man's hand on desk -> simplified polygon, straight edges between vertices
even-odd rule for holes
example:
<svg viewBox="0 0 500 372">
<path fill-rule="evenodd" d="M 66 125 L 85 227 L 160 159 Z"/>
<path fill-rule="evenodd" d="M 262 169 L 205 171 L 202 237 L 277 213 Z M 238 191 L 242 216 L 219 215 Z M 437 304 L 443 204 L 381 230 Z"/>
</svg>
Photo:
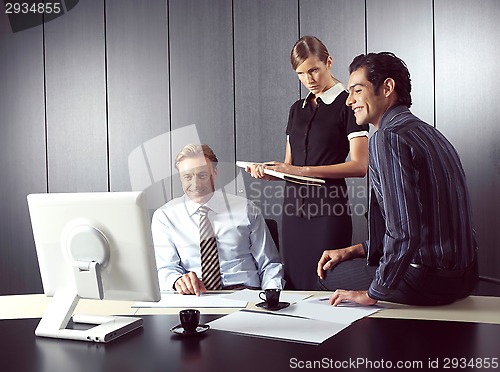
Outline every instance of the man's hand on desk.
<svg viewBox="0 0 500 372">
<path fill-rule="evenodd" d="M 175 284 L 175 288 L 179 294 L 196 294 L 198 297 L 202 293 L 207 291 L 203 283 L 197 276 L 195 272 L 190 272 L 185 274 L 178 278 Z"/>
<path fill-rule="evenodd" d="M 354 291 L 340 290 L 336 290 L 330 297 L 329 304 L 335 306 L 339 305 L 343 301 L 348 301 L 362 305 L 375 305 L 378 301 L 369 297 L 367 291 Z"/>
</svg>

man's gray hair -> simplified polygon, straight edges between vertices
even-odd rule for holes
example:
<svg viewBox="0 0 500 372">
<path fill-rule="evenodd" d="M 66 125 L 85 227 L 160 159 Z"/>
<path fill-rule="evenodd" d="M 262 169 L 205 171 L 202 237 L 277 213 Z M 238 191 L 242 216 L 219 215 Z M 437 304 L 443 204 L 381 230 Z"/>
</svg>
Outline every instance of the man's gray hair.
<svg viewBox="0 0 500 372">
<path fill-rule="evenodd" d="M 214 170 L 217 166 L 218 160 L 212 149 L 208 145 L 204 144 L 188 144 L 180 151 L 176 157 L 175 162 L 175 166 L 178 171 L 178 166 L 180 162 L 186 158 L 201 156 L 204 156 L 213 163 Z"/>
</svg>

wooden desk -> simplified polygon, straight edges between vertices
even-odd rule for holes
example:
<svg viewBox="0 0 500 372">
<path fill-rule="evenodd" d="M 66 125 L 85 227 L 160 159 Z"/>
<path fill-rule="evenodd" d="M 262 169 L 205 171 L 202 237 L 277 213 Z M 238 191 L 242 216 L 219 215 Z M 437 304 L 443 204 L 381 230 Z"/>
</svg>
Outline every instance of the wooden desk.
<svg viewBox="0 0 500 372">
<path fill-rule="evenodd" d="M 170 328 L 178 324 L 178 309 L 131 309 L 132 302 L 80 300 L 76 313 L 111 315 L 141 315 L 144 320 L 144 327 L 108 344 L 95 344 L 75 341 L 39 338 L 34 335 L 34 330 L 50 299 L 42 295 L 19 296 L 0 296 L 0 364 L 0 372 L 42 372 L 75 371 L 112 372 L 188 371 L 199 372 L 210 371 L 225 372 L 311 370 L 311 366 L 322 367 L 316 369 L 333 370 L 343 366 L 345 370 L 387 370 L 390 364 L 395 370 L 398 362 L 414 370 L 445 371 L 499 370 L 500 356 L 500 297 L 470 297 L 452 305 L 440 307 L 413 307 L 397 305 L 361 320 L 317 346 L 244 336 L 211 329 L 200 337 L 181 338 L 169 332 Z M 212 312 L 229 313 L 236 309 L 202 309 L 202 324 L 221 316 Z M 477 366 L 489 363 L 491 368 L 477 368 L 467 367 L 471 362 Z M 324 291 L 313 294 L 324 296 Z M 457 368 L 464 363 L 466 368 Z"/>
<path fill-rule="evenodd" d="M 206 372 L 219 372 L 234 371 L 243 372 L 268 371 L 279 372 L 297 369 L 309 370 L 305 366 L 321 366 L 325 370 L 344 369 L 364 371 L 369 370 L 387 370 L 403 363 L 401 370 L 442 371 L 452 370 L 452 363 L 461 361 L 475 364 L 500 363 L 500 325 L 473 323 L 371 318 L 362 319 L 322 344 L 315 346 L 244 336 L 211 329 L 200 337 L 180 338 L 170 333 L 169 329 L 178 323 L 178 315 L 144 315 L 144 327 L 108 344 L 96 344 L 74 341 L 38 338 L 33 333 L 39 319 L 20 319 L 0 320 L 0 368 L 2 372 L 56 372 L 60 371 L 129 372 Z M 202 315 L 202 322 L 205 323 L 222 315 Z M 500 367 L 485 369 L 468 367 L 461 371 L 484 370 L 498 370 Z M 430 363 L 437 364 L 440 368 L 429 368 Z M 446 362 L 450 368 L 445 368 Z"/>
<path fill-rule="evenodd" d="M 500 324 L 500 297 L 471 296 L 450 305 L 431 307 L 421 307 L 392 304 L 384 304 L 387 308 L 371 316 L 376 318 L 456 321 Z M 178 314 L 179 308 L 131 308 L 134 302 L 124 301 L 98 301 L 81 299 L 74 313 L 98 315 L 132 315 L 141 316 L 145 315 Z M 40 318 L 43 314 L 51 299 L 42 294 L 28 295 L 0 296 L 0 319 Z M 199 310 L 204 314 L 227 314 L 240 309 L 225 309 L 203 308 Z M 312 294 L 314 296 L 325 296 L 326 292 L 295 292 Z M 247 308 L 256 309 L 254 305 L 249 303 Z"/>
</svg>

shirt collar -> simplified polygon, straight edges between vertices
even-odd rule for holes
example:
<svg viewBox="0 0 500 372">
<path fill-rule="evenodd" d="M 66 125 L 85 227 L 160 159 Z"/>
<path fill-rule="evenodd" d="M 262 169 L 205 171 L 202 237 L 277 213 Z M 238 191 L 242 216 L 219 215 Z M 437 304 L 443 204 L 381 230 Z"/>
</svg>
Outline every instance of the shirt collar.
<svg viewBox="0 0 500 372">
<path fill-rule="evenodd" d="M 331 104 L 338 96 L 340 94 L 344 91 L 345 91 L 345 88 L 342 83 L 339 82 L 330 88 L 328 90 L 317 95 L 316 98 L 321 98 L 321 101 L 326 104 Z M 309 92 L 304 101 L 302 105 L 303 109 L 307 104 L 309 96 L 313 93 Z"/>
<path fill-rule="evenodd" d="M 390 107 L 382 116 L 379 126 L 379 130 L 389 125 L 393 121 L 395 117 L 400 115 L 403 114 L 411 114 L 411 112 L 407 106 L 399 104 Z"/>
<path fill-rule="evenodd" d="M 210 199 L 204 204 L 211 210 L 217 214 L 221 212 L 221 208 L 224 206 L 224 202 L 222 193 L 220 190 L 216 190 Z M 197 213 L 199 208 L 200 208 L 201 204 L 197 203 L 192 200 L 186 195 L 183 195 L 185 206 L 190 217 Z"/>
</svg>

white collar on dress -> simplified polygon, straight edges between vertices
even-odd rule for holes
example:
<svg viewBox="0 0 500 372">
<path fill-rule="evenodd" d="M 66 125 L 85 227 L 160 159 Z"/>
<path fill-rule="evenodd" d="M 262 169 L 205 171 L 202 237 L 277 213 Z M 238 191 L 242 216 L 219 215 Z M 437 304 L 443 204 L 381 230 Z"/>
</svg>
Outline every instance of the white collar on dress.
<svg viewBox="0 0 500 372">
<path fill-rule="evenodd" d="M 322 102 L 329 105 L 330 104 L 336 99 L 338 95 L 344 91 L 345 91 L 345 88 L 342 83 L 339 82 L 333 86 L 326 91 L 321 93 L 316 96 L 317 98 L 321 98 Z M 308 97 L 312 94 L 310 91 L 304 100 L 302 107 L 303 108 L 305 107 L 308 101 Z"/>
</svg>

